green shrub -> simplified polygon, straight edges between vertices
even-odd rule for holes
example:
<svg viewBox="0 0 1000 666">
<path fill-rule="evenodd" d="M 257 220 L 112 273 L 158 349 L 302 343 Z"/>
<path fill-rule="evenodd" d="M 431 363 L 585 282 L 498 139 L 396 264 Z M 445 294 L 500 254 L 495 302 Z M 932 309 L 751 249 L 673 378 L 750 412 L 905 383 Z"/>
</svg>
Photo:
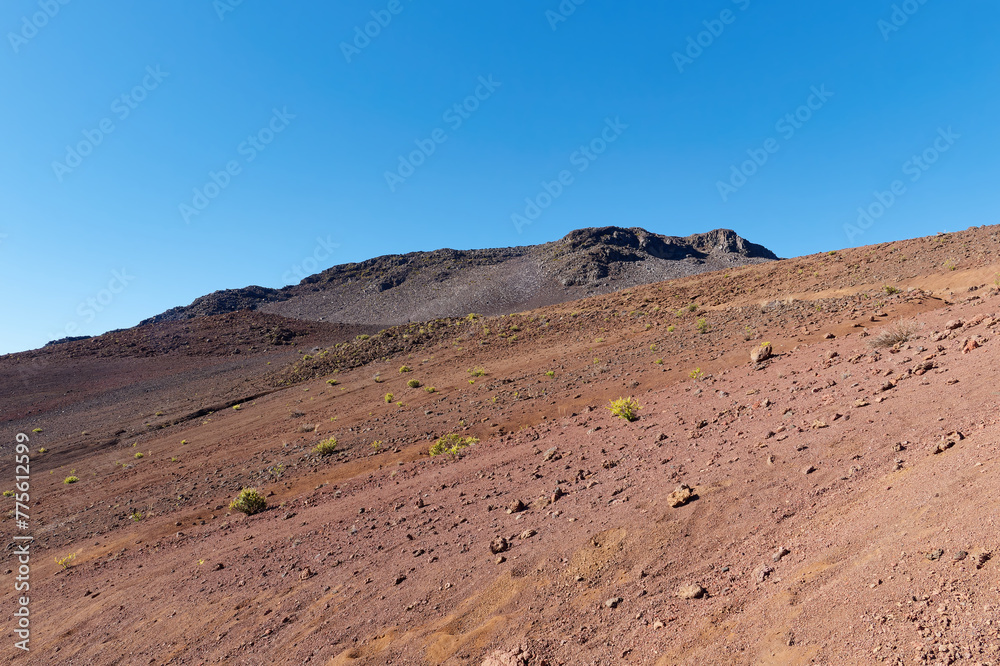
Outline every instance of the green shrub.
<svg viewBox="0 0 1000 666">
<path fill-rule="evenodd" d="M 322 457 L 333 455 L 336 451 L 337 445 L 337 441 L 333 436 L 331 438 L 321 441 L 314 447 L 313 451 Z"/>
<path fill-rule="evenodd" d="M 703 334 L 710 330 L 710 326 L 705 318 L 699 318 L 697 321 L 696 327 L 699 332 Z"/>
<path fill-rule="evenodd" d="M 425 387 L 425 390 L 429 393 L 434 393 L 438 390 L 434 387 L 430 386 L 429 387 Z"/>
<path fill-rule="evenodd" d="M 254 488 L 244 488 L 230 504 L 230 508 L 241 512 L 247 515 L 253 515 L 261 512 L 266 509 L 266 498 Z"/>
<path fill-rule="evenodd" d="M 620 398 L 616 400 L 611 400 L 608 408 L 613 415 L 621 418 L 627 421 L 635 421 L 638 417 L 637 411 L 642 408 L 633 397 L 627 398 Z"/>
<path fill-rule="evenodd" d="M 430 448 L 429 452 L 431 456 L 435 456 L 444 454 L 457 455 L 461 450 L 479 442 L 477 438 L 471 436 L 463 437 L 455 433 L 451 433 L 438 439 Z"/>
<path fill-rule="evenodd" d="M 545 375 L 551 378 L 553 378 L 555 375 L 554 371 L 550 371 L 552 370 L 545 372 Z"/>
<path fill-rule="evenodd" d="M 338 380 L 334 379 L 327 379 L 326 383 L 331 386 L 335 386 L 339 384 Z"/>
<path fill-rule="evenodd" d="M 414 379 L 412 379 L 407 382 L 407 386 L 412 389 L 420 388 L 421 384 L 418 380 Z"/>
<path fill-rule="evenodd" d="M 392 393 L 389 393 L 385 394 L 384 399 L 385 403 L 389 404 L 393 402 L 394 400 L 394 396 Z"/>
<path fill-rule="evenodd" d="M 481 377 L 487 374 L 484 368 L 480 367 L 475 367 L 471 369 L 470 368 L 469 373 L 474 377 Z"/>
<path fill-rule="evenodd" d="M 64 479 L 64 484 L 70 484 L 75 483 L 79 481 L 78 477 L 74 475 L 70 475 Z"/>
<path fill-rule="evenodd" d="M 399 373 L 404 373 L 411 372 L 412 370 L 409 366 L 405 365 L 404 365 L 399 368 Z"/>
<path fill-rule="evenodd" d="M 689 377 L 694 380 L 697 381 L 704 377 L 704 372 L 699 368 L 697 368 L 689 373 Z M 763 344 L 769 344 L 768 342 Z"/>
<path fill-rule="evenodd" d="M 144 454 L 140 452 L 136 452 L 134 456 L 136 459 L 140 459 L 144 457 Z"/>
<path fill-rule="evenodd" d="M 39 433 L 43 432 L 42 428 L 35 428 L 31 431 L 34 433 Z"/>
<path fill-rule="evenodd" d="M 888 295 L 894 295 L 900 293 L 901 290 L 891 285 L 887 285 L 883 287 L 883 291 Z"/>
<path fill-rule="evenodd" d="M 6 497 L 13 497 L 16 493 L 12 490 L 6 490 L 4 491 L 3 492 L 3 496 Z"/>
<path fill-rule="evenodd" d="M 668 326 L 667 331 L 671 333 L 675 331 L 676 329 L 677 328 L 673 325 L 669 325 L 671 326 Z"/>
<path fill-rule="evenodd" d="M 48 449 L 44 447 L 43 447 L 38 450 L 38 453 L 43 454 L 48 452 Z"/>
</svg>

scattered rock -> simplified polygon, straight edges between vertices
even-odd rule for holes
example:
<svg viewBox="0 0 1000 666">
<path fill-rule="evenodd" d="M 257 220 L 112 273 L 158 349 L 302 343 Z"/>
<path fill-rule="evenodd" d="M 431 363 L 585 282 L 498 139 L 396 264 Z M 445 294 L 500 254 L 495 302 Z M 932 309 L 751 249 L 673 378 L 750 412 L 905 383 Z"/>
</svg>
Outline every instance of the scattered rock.
<svg viewBox="0 0 1000 666">
<path fill-rule="evenodd" d="M 789 554 L 790 554 L 790 550 L 784 547 L 780 547 L 772 556 L 772 560 L 775 562 L 779 562 L 782 558 Z"/>
<path fill-rule="evenodd" d="M 812 429 L 820 429 L 830 427 L 827 423 L 821 420 L 815 420 L 811 426 Z"/>
<path fill-rule="evenodd" d="M 677 508 L 683 506 L 689 502 L 693 496 L 694 493 L 690 487 L 682 484 L 675 489 L 668 497 L 668 503 L 670 507 Z"/>
<path fill-rule="evenodd" d="M 315 575 L 310 568 L 307 567 L 301 571 L 299 575 L 299 580 L 306 580 L 310 578 Z"/>
<path fill-rule="evenodd" d="M 992 553 L 988 551 L 984 551 L 978 554 L 977 553 L 975 560 L 977 569 L 981 569 L 985 564 L 985 563 L 991 559 Z"/>
<path fill-rule="evenodd" d="M 661 629 L 665 627 L 665 625 L 662 621 L 658 620 L 652 624 L 652 628 L 655 630 Z"/>
<path fill-rule="evenodd" d="M 492 541 L 490 545 L 490 549 L 491 553 L 496 554 L 502 553 L 507 551 L 509 547 L 508 541 L 502 536 L 498 536 Z"/>
<path fill-rule="evenodd" d="M 613 597 L 608 599 L 603 603 L 606 608 L 612 609 L 616 608 L 623 600 L 621 597 Z"/>
<path fill-rule="evenodd" d="M 693 584 L 691 585 L 683 586 L 677 590 L 676 596 L 682 599 L 698 599 L 703 597 L 706 592 L 700 585 Z"/>
<path fill-rule="evenodd" d="M 537 534 L 535 530 L 530 528 L 525 530 L 519 535 L 519 539 L 524 540 L 528 539 Z"/>
<path fill-rule="evenodd" d="M 980 347 L 980 344 L 978 340 L 974 338 L 970 338 L 965 342 L 962 353 L 966 354 Z"/>
<path fill-rule="evenodd" d="M 758 583 L 763 583 L 770 575 L 774 570 L 770 567 L 766 565 L 757 570 L 756 575 L 756 579 Z"/>
<path fill-rule="evenodd" d="M 804 468 L 803 468 L 802 472 L 804 475 L 808 475 L 816 471 L 816 467 L 812 465 L 809 465 Z"/>
<path fill-rule="evenodd" d="M 558 454 L 557 447 L 553 447 L 547 450 L 546 450 L 543 456 L 543 461 L 548 462 L 548 461 L 559 460 L 562 456 Z"/>
<path fill-rule="evenodd" d="M 516 499 L 509 504 L 506 510 L 508 514 L 518 513 L 519 512 L 525 510 L 526 506 L 524 504 L 520 499 Z"/>
<path fill-rule="evenodd" d="M 393 585 L 397 585 L 397 586 L 406 580 L 406 576 L 401 574 L 399 575 L 398 575 L 394 578 Z"/>
<path fill-rule="evenodd" d="M 750 358 L 753 363 L 760 363 L 772 357 L 773 353 L 772 345 L 766 342 L 750 351 Z"/>
<path fill-rule="evenodd" d="M 934 561 L 938 560 L 944 555 L 944 550 L 939 548 L 935 550 L 925 553 L 925 557 L 927 560 Z"/>
<path fill-rule="evenodd" d="M 961 550 L 952 555 L 955 561 L 961 561 L 965 559 L 968 555 L 967 551 Z"/>
<path fill-rule="evenodd" d="M 956 320 L 952 320 L 948 321 L 945 325 L 945 329 L 950 330 L 954 330 L 962 327 L 964 323 L 961 319 Z"/>
<path fill-rule="evenodd" d="M 869 406 L 870 404 L 868 401 L 862 398 L 859 398 L 854 402 L 854 406 L 859 408 Z"/>
</svg>

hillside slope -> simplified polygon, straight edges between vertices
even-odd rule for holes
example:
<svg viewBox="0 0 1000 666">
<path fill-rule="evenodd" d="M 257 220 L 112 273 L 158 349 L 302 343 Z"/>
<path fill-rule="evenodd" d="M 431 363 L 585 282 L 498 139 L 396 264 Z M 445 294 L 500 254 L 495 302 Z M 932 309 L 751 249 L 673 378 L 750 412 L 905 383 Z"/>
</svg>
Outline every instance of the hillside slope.
<svg viewBox="0 0 1000 666">
<path fill-rule="evenodd" d="M 999 664 L 1000 516 L 1000 397 L 1000 234 L 995 226 L 701 274 L 509 315 L 450 318 L 375 331 L 246 312 L 150 325 L 0 359 L 0 375 L 12 383 L 0 451 L 12 457 L 13 432 L 29 436 L 32 459 L 32 597 L 46 612 L 33 615 L 31 664 L 160 663 L 536 666 L 603 664 Z M 229 508 L 229 501 L 246 485 L 267 495 L 268 510 L 249 518 Z M 430 445 L 448 433 L 480 440 L 455 455 L 429 456 Z M 642 407 L 632 423 L 612 417 L 607 402 L 629 395 Z M 909 340 L 873 345 L 883 331 L 909 319 Z M 754 364 L 748 352 L 769 341 L 775 355 Z M 333 436 L 337 450 L 323 457 L 314 447 Z M 686 503 L 671 494 L 683 483 L 692 489 Z M 10 534 L 17 531 L 10 511 L 1 520 Z M 12 585 L 0 602 L 16 606 Z M 65 571 L 53 560 L 76 555 Z"/>
</svg>

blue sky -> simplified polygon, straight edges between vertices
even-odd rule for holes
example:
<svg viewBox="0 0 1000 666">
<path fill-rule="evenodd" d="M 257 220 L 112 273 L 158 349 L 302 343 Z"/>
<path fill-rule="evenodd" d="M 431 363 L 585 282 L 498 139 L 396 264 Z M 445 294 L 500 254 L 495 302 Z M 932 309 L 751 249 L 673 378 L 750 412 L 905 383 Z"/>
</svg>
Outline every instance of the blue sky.
<svg viewBox="0 0 1000 666">
<path fill-rule="evenodd" d="M 390 252 L 532 244 L 553 240 L 576 228 L 614 224 L 679 236 L 725 226 L 785 257 L 996 223 L 1000 43 L 995 39 L 1000 7 L 987 0 L 962 2 L 850 0 L 827 7 L 787 0 L 721 0 L 675 3 L 544 0 L 521 8 L 498 0 L 343 0 L 336 3 L 190 0 L 176 3 L 88 3 L 81 0 L 9 0 L 0 11 L 3 139 L 0 154 L 0 354 L 38 347 L 53 338 L 123 327 L 214 290 L 255 284 L 279 288 L 309 271 Z M 858 207 L 873 213 L 861 228 Z"/>
</svg>

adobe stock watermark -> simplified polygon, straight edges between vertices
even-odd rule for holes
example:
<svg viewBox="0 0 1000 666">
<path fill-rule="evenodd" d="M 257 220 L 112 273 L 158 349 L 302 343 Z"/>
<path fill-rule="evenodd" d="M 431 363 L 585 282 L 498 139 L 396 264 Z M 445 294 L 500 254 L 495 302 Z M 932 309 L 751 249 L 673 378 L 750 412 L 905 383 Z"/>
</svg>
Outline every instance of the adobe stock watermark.
<svg viewBox="0 0 1000 666">
<path fill-rule="evenodd" d="M 728 8 L 721 11 L 718 17 L 701 22 L 705 29 L 692 36 L 687 36 L 687 45 L 683 52 L 676 51 L 671 55 L 679 73 L 683 74 L 686 66 L 691 65 L 704 53 L 706 49 L 710 48 L 725 31 L 727 26 L 732 25 L 736 20 L 739 14 Z M 741 11 L 746 11 L 751 4 L 751 0 L 730 0 Z"/>
<path fill-rule="evenodd" d="M 339 45 L 347 63 L 350 64 L 355 56 L 360 55 L 362 51 L 370 46 L 373 40 L 380 36 L 383 30 L 393 22 L 394 18 L 403 12 L 405 8 L 402 0 L 390 0 L 385 8 L 371 11 L 372 20 L 367 22 L 362 26 L 355 26 L 353 39 L 349 42 L 343 41 Z"/>
<path fill-rule="evenodd" d="M 544 17 L 547 19 L 552 31 L 556 31 L 561 23 L 566 22 L 576 11 L 578 7 L 584 4 L 587 0 L 562 0 L 556 10 L 547 10 Z"/>
<path fill-rule="evenodd" d="M 212 200 L 216 199 L 232 182 L 233 178 L 242 173 L 244 164 L 250 164 L 275 140 L 276 136 L 285 130 L 296 116 L 288 112 L 287 107 L 281 109 L 273 108 L 271 118 L 266 125 L 255 133 L 250 135 L 236 147 L 236 152 L 244 158 L 242 163 L 237 159 L 230 160 L 218 171 L 209 171 L 208 180 L 200 187 L 193 188 L 193 194 L 190 203 L 181 203 L 178 208 L 181 217 L 186 224 L 190 223 L 192 217 L 198 216 L 207 209 Z"/>
<path fill-rule="evenodd" d="M 318 272 L 320 268 L 331 256 L 335 250 L 339 248 L 340 244 L 331 241 L 329 234 L 325 239 L 317 236 L 317 242 L 311 255 L 307 256 L 299 263 L 294 265 L 282 275 L 282 279 L 286 285 L 295 283 L 294 276 L 300 282 L 307 277 Z"/>
<path fill-rule="evenodd" d="M 384 176 L 390 191 L 394 192 L 425 163 L 436 151 L 438 146 L 446 142 L 450 135 L 443 128 L 435 128 L 426 139 L 415 139 L 416 149 L 407 154 L 398 156 L 398 164 L 395 171 L 385 171 Z M 489 99 L 502 84 L 494 80 L 492 74 L 485 78 L 481 76 L 478 79 L 478 85 L 473 92 L 463 100 L 450 106 L 442 115 L 442 120 L 447 123 L 453 132 L 459 130 L 463 125 L 480 107 L 482 103 Z"/>
<path fill-rule="evenodd" d="M 233 12 L 242 4 L 244 0 L 213 0 L 213 8 L 217 15 L 220 22 L 225 20 L 227 14 Z"/>
<path fill-rule="evenodd" d="M 98 314 L 108 309 L 120 294 L 136 279 L 134 275 L 130 275 L 125 267 L 120 270 L 112 270 L 112 275 L 105 288 L 100 289 L 92 296 L 79 303 L 75 311 L 79 319 L 75 319 L 66 323 L 61 332 L 49 333 L 50 341 L 58 340 L 67 337 L 73 337 L 81 334 L 80 322 L 87 324 L 91 323 L 96 319 Z"/>
<path fill-rule="evenodd" d="M 115 121 L 110 117 L 106 117 L 97 123 L 97 128 L 82 131 L 83 139 L 73 145 L 66 145 L 66 153 L 62 161 L 53 161 L 51 166 L 58 182 L 62 183 L 65 177 L 79 167 L 116 128 Z M 141 82 L 129 91 L 114 98 L 110 104 L 110 111 L 120 122 L 126 120 L 138 106 L 171 74 L 161 71 L 160 65 L 146 67 L 146 73 Z"/>
<path fill-rule="evenodd" d="M 39 0 L 38 4 L 39 10 L 30 15 L 22 16 L 20 30 L 16 32 L 8 32 L 8 39 L 15 54 L 19 53 L 20 49 L 38 35 L 39 31 L 48 25 L 51 20 L 58 14 L 62 6 L 68 5 L 71 0 Z"/>
<path fill-rule="evenodd" d="M 760 148 L 752 148 L 745 151 L 750 158 L 737 165 L 731 165 L 729 181 L 717 181 L 716 186 L 723 202 L 728 202 L 730 196 L 736 193 L 769 161 L 770 157 L 780 150 L 781 144 L 775 137 L 769 137 Z M 774 128 L 785 141 L 791 140 L 800 129 L 821 109 L 834 94 L 826 89 L 825 83 L 818 87 L 812 86 L 806 101 L 793 112 L 786 114 L 776 122 Z"/>
<path fill-rule="evenodd" d="M 524 211 L 512 213 L 511 220 L 518 234 L 523 233 L 523 227 L 531 224 L 541 217 L 542 213 L 552 205 L 576 180 L 571 169 L 563 169 L 552 182 L 542 181 L 539 192 L 532 197 L 526 197 Z M 621 135 L 630 126 L 621 122 L 619 117 L 605 119 L 605 124 L 599 135 L 586 144 L 582 145 L 570 155 L 569 160 L 571 166 L 579 173 L 585 172 Z"/>
<path fill-rule="evenodd" d="M 870 203 L 857 209 L 858 216 L 855 224 L 844 224 L 843 228 L 849 242 L 853 242 L 856 237 L 862 235 L 870 228 L 902 197 L 909 191 L 904 180 L 897 179 L 891 182 L 887 191 L 876 190 Z M 940 159 L 942 155 L 950 150 L 961 136 L 948 127 L 947 129 L 938 128 L 938 135 L 929 147 L 904 162 L 901 168 L 904 176 L 908 176 L 909 182 L 914 183 L 920 180 L 927 171 Z"/>
<path fill-rule="evenodd" d="M 901 3 L 892 5 L 892 11 L 888 20 L 884 19 L 880 19 L 877 23 L 877 27 L 882 35 L 885 42 L 888 42 L 892 34 L 902 29 L 908 22 L 911 17 L 915 15 L 929 0 L 905 0 Z"/>
</svg>

